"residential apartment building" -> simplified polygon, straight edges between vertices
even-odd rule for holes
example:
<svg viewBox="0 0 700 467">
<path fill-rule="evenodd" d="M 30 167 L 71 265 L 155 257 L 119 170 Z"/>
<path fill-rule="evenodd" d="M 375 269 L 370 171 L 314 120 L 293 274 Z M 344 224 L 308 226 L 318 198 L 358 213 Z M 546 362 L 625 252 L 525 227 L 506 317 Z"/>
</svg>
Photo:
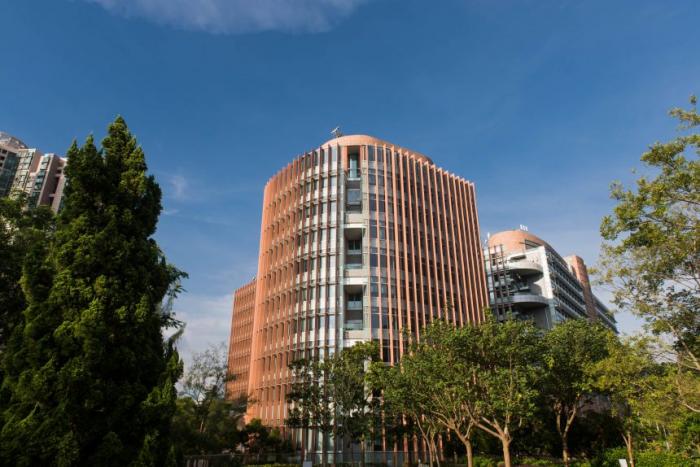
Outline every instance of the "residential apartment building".
<svg viewBox="0 0 700 467">
<path fill-rule="evenodd" d="M 444 319 L 459 326 L 481 322 L 488 299 L 473 183 L 436 166 L 428 156 L 370 136 L 356 135 L 335 138 L 293 160 L 269 180 L 264 189 L 258 269 L 256 280 L 235 292 L 229 363 L 232 372 L 246 372 L 239 381 L 247 381 L 247 393 L 254 401 L 248 409 L 248 418 L 261 418 L 266 425 L 283 427 L 287 412 L 286 396 L 292 381 L 288 364 L 299 358 L 323 358 L 361 341 L 377 341 L 381 358 L 388 363 L 396 363 L 407 349 L 405 332 L 420 339 L 420 330 L 435 319 Z M 299 430 L 290 433 L 297 442 L 304 440 L 306 452 L 320 452 L 324 443 L 319 433 L 312 431 L 302 437 Z M 229 386 L 229 397 L 241 394 L 242 387 L 234 382 Z M 251 339 L 247 337 L 248 320 L 252 313 Z M 249 304 L 254 283 L 254 305 Z M 332 449 L 332 438 L 325 445 Z"/>
<path fill-rule="evenodd" d="M 593 294 L 587 269 L 583 259 L 578 256 L 563 257 L 547 242 L 523 229 L 495 233 L 489 237 L 487 246 L 484 251 L 486 266 L 490 306 L 498 319 L 503 319 L 510 314 L 519 318 L 532 319 L 539 328 L 550 329 L 555 325 L 567 319 L 587 319 L 600 322 L 617 332 L 615 319 L 604 303 Z"/>
<path fill-rule="evenodd" d="M 0 132 L 0 197 L 10 194 L 19 161 L 18 153 L 22 150 L 28 149 L 27 146 L 20 140 L 4 132 Z"/>
<path fill-rule="evenodd" d="M 26 194 L 30 206 L 48 205 L 57 213 L 61 206 L 63 192 L 66 182 L 64 171 L 67 160 L 53 153 L 44 154 L 36 148 L 29 148 L 18 139 L 0 131 L 0 196 L 7 196 L 14 192 L 22 192 Z"/>
</svg>

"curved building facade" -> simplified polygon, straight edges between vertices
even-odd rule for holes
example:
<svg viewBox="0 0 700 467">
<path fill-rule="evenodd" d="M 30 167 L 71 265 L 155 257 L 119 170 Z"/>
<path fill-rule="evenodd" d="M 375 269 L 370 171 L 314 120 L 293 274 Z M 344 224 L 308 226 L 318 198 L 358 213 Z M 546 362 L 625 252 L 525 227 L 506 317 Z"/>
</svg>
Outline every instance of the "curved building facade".
<svg viewBox="0 0 700 467">
<path fill-rule="evenodd" d="M 583 319 L 598 320 L 616 332 L 616 324 L 613 316 L 604 304 L 593 294 L 586 266 L 581 257 L 574 255 L 563 258 L 549 243 L 523 229 L 500 232 L 490 236 L 485 253 L 491 307 L 498 319 L 503 319 L 509 314 L 522 318 L 532 319 L 539 328 L 550 329 L 558 323 L 568 319 Z"/>
<path fill-rule="evenodd" d="M 248 393 L 255 402 L 249 407 L 248 418 L 260 418 L 266 425 L 283 426 L 286 415 L 285 396 L 292 381 L 288 364 L 299 358 L 323 358 L 359 341 L 377 341 L 384 362 L 396 363 L 407 347 L 403 331 L 420 339 L 420 330 L 434 319 L 445 319 L 460 326 L 481 321 L 488 300 L 473 183 L 435 166 L 429 158 L 421 154 L 369 136 L 355 135 L 336 138 L 295 159 L 270 179 L 264 188 L 259 260 L 255 289 Z M 307 451 L 319 451 L 322 443 L 317 434 L 307 437 Z"/>
</svg>

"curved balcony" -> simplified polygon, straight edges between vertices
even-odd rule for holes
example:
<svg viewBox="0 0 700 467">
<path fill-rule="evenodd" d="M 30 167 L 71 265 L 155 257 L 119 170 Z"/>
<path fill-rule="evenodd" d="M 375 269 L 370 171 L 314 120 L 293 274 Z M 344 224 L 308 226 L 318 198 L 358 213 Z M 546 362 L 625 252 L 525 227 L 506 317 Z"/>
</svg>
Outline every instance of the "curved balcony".
<svg viewBox="0 0 700 467">
<path fill-rule="evenodd" d="M 513 305 L 520 305 L 526 308 L 531 308 L 545 306 L 549 305 L 549 299 L 541 295 L 529 292 L 523 293 L 515 293 L 506 299 Z"/>
<path fill-rule="evenodd" d="M 522 275 L 543 274 L 543 269 L 542 265 L 536 262 L 530 260 L 524 259 L 520 259 L 522 260 L 509 261 L 505 263 L 505 266 L 508 271 L 516 272 Z"/>
</svg>

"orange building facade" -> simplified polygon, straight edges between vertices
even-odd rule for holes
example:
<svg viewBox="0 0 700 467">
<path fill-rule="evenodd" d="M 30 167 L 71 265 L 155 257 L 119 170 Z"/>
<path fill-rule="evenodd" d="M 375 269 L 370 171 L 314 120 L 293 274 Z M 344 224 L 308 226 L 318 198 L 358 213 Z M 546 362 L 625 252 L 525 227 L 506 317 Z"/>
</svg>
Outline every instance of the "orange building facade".
<svg viewBox="0 0 700 467">
<path fill-rule="evenodd" d="M 253 314 L 255 307 L 255 297 L 256 279 L 236 290 L 234 294 L 234 299 L 229 342 L 228 363 L 228 374 L 234 378 L 226 383 L 226 397 L 230 399 L 237 399 L 248 395 L 248 391 L 253 319 Z"/>
<path fill-rule="evenodd" d="M 247 341 L 236 334 L 243 332 L 237 320 L 248 316 L 248 311 L 238 312 L 240 294 L 249 297 L 251 283 L 236 292 L 230 344 L 233 361 L 248 352 L 251 360 L 246 392 L 255 402 L 249 406 L 248 418 L 260 418 L 266 425 L 282 427 L 287 414 L 285 398 L 292 380 L 288 365 L 297 358 L 323 358 L 361 341 L 377 341 L 383 361 L 395 364 L 406 350 L 404 330 L 420 339 L 421 329 L 435 319 L 445 319 L 459 326 L 482 321 L 488 298 L 480 238 L 474 184 L 436 166 L 427 156 L 372 137 L 354 135 L 335 138 L 294 160 L 270 179 L 264 188 L 259 260 L 252 315 L 252 338 L 246 350 Z M 307 451 L 320 451 L 322 442 L 318 433 L 306 437 Z M 232 383 L 230 395 L 240 392 L 242 379 Z"/>
</svg>

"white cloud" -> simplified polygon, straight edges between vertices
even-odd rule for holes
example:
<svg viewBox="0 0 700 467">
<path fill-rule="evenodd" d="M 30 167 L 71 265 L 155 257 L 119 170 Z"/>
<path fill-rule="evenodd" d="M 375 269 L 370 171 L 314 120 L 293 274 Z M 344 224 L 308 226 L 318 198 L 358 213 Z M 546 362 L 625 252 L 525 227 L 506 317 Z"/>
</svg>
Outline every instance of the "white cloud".
<svg viewBox="0 0 700 467">
<path fill-rule="evenodd" d="M 186 364 L 190 362 L 192 354 L 204 351 L 211 345 L 217 345 L 224 341 L 228 346 L 233 298 L 232 294 L 216 296 L 197 295 L 186 293 L 179 297 L 174 305 L 174 309 L 176 318 L 186 323 L 185 331 L 178 342 L 178 349 Z"/>
<path fill-rule="evenodd" d="M 328 30 L 339 20 L 349 15 L 360 5 L 369 0 L 83 0 L 101 6 L 111 12 L 129 17 L 141 17 L 158 23 L 189 30 L 198 30 L 213 33 L 242 33 L 260 31 L 292 31 L 315 32 Z"/>
<path fill-rule="evenodd" d="M 180 175 L 174 175 L 169 178 L 169 182 L 171 189 L 171 195 L 174 199 L 178 200 L 182 200 L 187 198 L 188 181 L 184 176 Z"/>
</svg>

